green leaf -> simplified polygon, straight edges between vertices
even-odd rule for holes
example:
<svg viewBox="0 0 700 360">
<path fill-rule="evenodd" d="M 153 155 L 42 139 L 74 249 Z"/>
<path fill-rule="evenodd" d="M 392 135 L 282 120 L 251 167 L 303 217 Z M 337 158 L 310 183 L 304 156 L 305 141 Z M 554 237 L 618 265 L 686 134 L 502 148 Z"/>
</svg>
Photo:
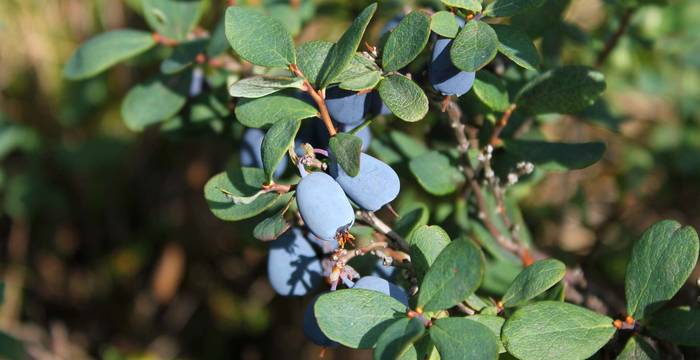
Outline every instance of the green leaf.
<svg viewBox="0 0 700 360">
<path fill-rule="evenodd" d="M 451 243 L 449 235 L 439 226 L 430 226 L 424 225 L 414 230 L 410 235 L 407 240 L 410 246 L 411 258 L 416 272 L 417 272 L 420 280 L 425 274 L 445 247 Z"/>
<path fill-rule="evenodd" d="M 583 66 L 565 66 L 551 70 L 539 75 L 523 87 L 515 98 L 518 107 L 533 115 L 553 113 L 570 114 L 575 114 L 594 104 L 604 91 L 606 87 L 604 75 L 599 71 Z"/>
<path fill-rule="evenodd" d="M 235 107 L 235 112 L 236 118 L 239 122 L 247 127 L 258 128 L 265 128 L 283 120 L 299 120 L 316 116 L 318 115 L 318 110 L 312 105 L 289 94 L 280 93 L 276 93 L 262 97 L 251 99 L 242 98 Z"/>
<path fill-rule="evenodd" d="M 463 71 L 470 72 L 477 71 L 494 59 L 497 53 L 498 41 L 497 35 L 491 26 L 481 21 L 468 21 L 453 41 L 450 51 L 451 60 L 456 67 Z"/>
<path fill-rule="evenodd" d="M 300 78 L 279 77 L 257 76 L 250 77 L 240 80 L 231 85 L 229 89 L 229 94 L 233 97 L 256 98 L 262 97 L 288 88 L 297 88 L 299 89 L 303 87 L 304 80 Z"/>
<path fill-rule="evenodd" d="M 288 207 L 285 207 L 279 212 L 270 217 L 266 218 L 256 225 L 253 231 L 253 236 L 260 241 L 271 241 L 276 239 L 288 230 L 292 225 L 283 217 Z"/>
<path fill-rule="evenodd" d="M 479 71 L 476 76 L 473 86 L 474 92 L 479 99 L 487 106 L 491 109 L 497 112 L 503 112 L 510 106 L 507 90 L 504 81 L 500 78 L 487 71 Z"/>
<path fill-rule="evenodd" d="M 371 72 L 364 73 L 353 79 L 349 79 L 340 83 L 338 86 L 343 89 L 353 91 L 362 91 L 374 88 L 379 82 L 382 78 L 381 76 L 381 72 L 377 71 L 369 71 Z"/>
<path fill-rule="evenodd" d="M 333 46 L 333 42 L 318 40 L 314 40 L 302 44 L 297 47 L 297 65 L 307 80 L 317 88 L 320 88 L 318 78 L 319 73 L 330 51 Z"/>
<path fill-rule="evenodd" d="M 357 78 L 363 78 L 372 77 L 378 74 L 381 79 L 381 71 L 375 62 L 367 58 L 360 53 L 355 53 L 348 64 L 332 82 L 334 83 L 339 82 L 339 86 L 349 87 L 348 85 L 357 81 Z M 345 89 L 349 91 L 353 89 Z"/>
<path fill-rule="evenodd" d="M 496 0 L 488 5 L 484 12 L 484 15 L 496 17 L 505 17 L 515 15 L 523 11 L 541 6 L 546 0 Z"/>
<path fill-rule="evenodd" d="M 540 141 L 518 140 L 504 140 L 506 151 L 513 153 L 523 160 L 531 162 L 540 167 L 547 170 L 558 171 L 564 171 L 574 169 L 582 169 L 594 164 L 601 159 L 606 149 L 605 144 L 600 142 L 578 143 L 563 143 Z"/>
<path fill-rule="evenodd" d="M 74 80 L 78 80 L 88 78 L 96 75 L 114 65 L 120 62 L 133 57 L 144 52 L 153 47 L 156 43 L 151 34 L 147 32 L 128 29 L 122 29 L 102 33 L 90 39 L 78 48 L 68 61 L 64 69 L 64 76 L 69 79 Z"/>
<path fill-rule="evenodd" d="M 506 352 L 505 348 L 502 343 L 500 339 L 501 330 L 504 323 L 505 319 L 501 317 L 496 315 L 480 314 L 469 316 L 464 318 L 484 325 L 491 330 L 494 335 L 496 339 L 498 349 L 498 353 L 502 353 Z"/>
<path fill-rule="evenodd" d="M 389 134 L 390 139 L 401 153 L 405 156 L 410 159 L 414 158 L 428 152 L 428 149 L 424 143 L 412 137 L 401 131 L 396 130 L 392 130 Z"/>
<path fill-rule="evenodd" d="M 505 323 L 502 330 L 502 340 L 508 352 L 519 359 L 526 360 L 533 359 L 585 359 L 591 356 L 604 346 L 615 333 L 615 329 L 611 318 L 572 304 L 555 301 L 543 301 L 531 304 L 517 310 Z"/>
<path fill-rule="evenodd" d="M 428 111 L 428 100 L 425 94 L 421 88 L 411 80 L 401 75 L 393 74 L 385 78 L 380 82 L 378 90 L 382 100 L 391 111 L 391 112 L 404 121 L 415 122 L 424 118 Z"/>
<path fill-rule="evenodd" d="M 676 294 L 690 275 L 698 260 L 699 246 L 698 236 L 695 230 L 689 226 L 684 227 L 676 221 L 665 220 L 656 223 L 646 230 L 639 241 L 634 244 L 625 277 L 625 290 L 628 314 L 637 319 L 644 319 L 661 307 Z"/>
<path fill-rule="evenodd" d="M 559 282 L 564 276 L 566 272 L 566 266 L 560 261 L 553 259 L 546 259 L 535 262 L 523 270 L 515 279 L 503 297 L 502 301 L 506 307 L 515 307 L 524 305 L 530 300 L 541 294 Z"/>
<path fill-rule="evenodd" d="M 226 36 L 234 51 L 242 58 L 256 65 L 271 67 L 285 67 L 296 62 L 296 55 L 293 40 L 291 36 L 280 22 L 273 18 L 262 14 L 258 11 L 252 8 L 233 6 L 226 10 Z"/>
<path fill-rule="evenodd" d="M 320 89 L 326 88 L 345 68 L 351 60 L 360 43 L 367 26 L 377 8 L 377 4 L 373 3 L 364 9 L 358 17 L 353 22 L 350 27 L 342 36 L 337 43 L 332 46 L 322 66 L 319 71 L 317 80 Z"/>
<path fill-rule="evenodd" d="M 641 336 L 635 334 L 634 336 L 630 337 L 625 346 L 623 350 L 616 358 L 618 360 L 659 360 L 660 356 L 656 352 Z"/>
<path fill-rule="evenodd" d="M 410 160 L 409 167 L 419 184 L 429 193 L 435 195 L 440 196 L 449 194 L 453 192 L 465 181 L 464 174 L 453 165 L 449 157 L 436 151 L 431 151 Z"/>
<path fill-rule="evenodd" d="M 392 320 L 403 316 L 407 310 L 405 306 L 393 298 L 380 292 L 363 289 L 345 289 L 328 293 L 320 296 L 314 307 L 315 314 L 320 328 L 327 337 L 350 348 L 372 348 L 382 334 L 393 321 Z"/>
<path fill-rule="evenodd" d="M 0 331 L 0 358 L 8 360 L 24 360 L 32 358 L 30 357 L 25 348 L 24 344 L 17 339 L 9 335 L 4 332 Z"/>
<path fill-rule="evenodd" d="M 429 330 L 430 336 L 437 348 L 442 360 L 483 359 L 498 359 L 498 351 L 497 338 L 488 327 L 478 322 L 469 320 L 466 318 L 453 317 L 437 319 Z"/>
<path fill-rule="evenodd" d="M 415 10 L 403 18 L 397 26 L 393 29 L 389 35 L 382 52 L 382 66 L 385 72 L 396 71 L 406 66 L 417 57 L 426 46 L 430 33 L 430 17 L 425 13 L 419 10 Z"/>
<path fill-rule="evenodd" d="M 441 0 L 443 4 L 449 7 L 459 8 L 471 11 L 475 13 L 481 12 L 482 8 L 481 1 L 479 0 Z"/>
<path fill-rule="evenodd" d="M 436 259 L 425 276 L 419 292 L 417 306 L 425 311 L 437 311 L 447 309 L 457 304 L 465 299 L 476 290 L 481 282 L 484 271 L 484 260 L 483 255 L 479 249 L 470 239 L 456 239 L 445 247 Z"/>
<path fill-rule="evenodd" d="M 262 161 L 267 183 L 271 183 L 278 165 L 287 153 L 289 148 L 294 145 L 294 140 L 301 124 L 300 120 L 291 119 L 289 120 L 282 120 L 275 123 L 266 133 L 261 146 Z"/>
<path fill-rule="evenodd" d="M 437 34 L 444 37 L 451 38 L 456 37 L 460 29 L 454 14 L 448 11 L 439 11 L 432 15 L 431 20 L 431 30 Z"/>
<path fill-rule="evenodd" d="M 429 335 L 430 334 L 424 334 L 421 338 L 408 347 L 407 351 L 399 357 L 398 356 L 397 360 L 439 360 L 439 355 Z"/>
<path fill-rule="evenodd" d="M 513 26 L 505 25 L 491 25 L 497 34 L 498 42 L 498 51 L 510 59 L 518 65 L 526 69 L 535 70 L 539 67 L 540 60 L 540 56 L 531 39 L 526 33 Z"/>
<path fill-rule="evenodd" d="M 182 41 L 186 39 L 188 34 L 194 29 L 203 13 L 203 9 L 202 2 L 198 0 L 142 0 L 143 13 L 149 26 L 158 33 L 167 37 L 178 41 Z"/>
<path fill-rule="evenodd" d="M 230 221 L 235 221 L 250 218 L 259 214 L 274 204 L 281 196 L 275 192 L 262 193 L 256 197 L 266 179 L 263 170 L 258 168 L 237 167 L 224 172 L 220 173 L 211 178 L 206 184 L 204 190 L 204 194 L 210 209 L 214 215 L 223 220 Z M 253 197 L 255 198 L 244 202 L 237 200 L 238 197 Z"/>
<path fill-rule="evenodd" d="M 296 36 L 300 31 L 302 26 L 302 22 L 301 15 L 297 8 L 293 7 L 288 4 L 273 4 L 266 7 L 270 16 L 275 19 L 279 21 L 284 27 L 292 36 Z"/>
<path fill-rule="evenodd" d="M 409 235 L 414 232 L 418 228 L 427 224 L 429 217 L 429 210 L 426 204 L 417 202 L 413 202 L 399 209 L 400 217 L 395 222 L 393 228 L 395 232 L 403 237 L 410 237 Z"/>
<path fill-rule="evenodd" d="M 648 328 L 652 335 L 660 339 L 676 344 L 686 346 L 700 347 L 700 309 L 694 308 L 681 307 L 679 308 L 666 309 L 653 315 L 648 323 Z"/>
<path fill-rule="evenodd" d="M 184 42 L 176 46 L 171 56 L 164 60 L 161 64 L 160 71 L 165 74 L 173 74 L 183 70 L 194 64 L 198 54 L 203 53 L 207 44 L 206 39 L 197 39 L 190 41 Z"/>
<path fill-rule="evenodd" d="M 396 359 L 400 357 L 408 351 L 412 344 L 424 334 L 425 328 L 421 320 L 417 318 L 402 318 L 392 322 L 378 339 L 373 354 L 374 360 Z"/>
<path fill-rule="evenodd" d="M 189 84 L 189 78 L 188 74 L 173 77 L 163 76 L 159 76 L 137 85 L 130 89 L 122 103 L 121 109 L 121 113 L 128 128 L 134 131 L 140 131 L 149 126 L 168 119 L 177 114 L 185 104 L 187 99 L 187 88 Z"/>
<path fill-rule="evenodd" d="M 362 139 L 354 135 L 347 133 L 338 133 L 329 140 L 329 147 L 330 151 L 335 160 L 348 175 L 353 177 L 358 175 L 360 167 L 360 157 L 361 153 Z"/>
</svg>

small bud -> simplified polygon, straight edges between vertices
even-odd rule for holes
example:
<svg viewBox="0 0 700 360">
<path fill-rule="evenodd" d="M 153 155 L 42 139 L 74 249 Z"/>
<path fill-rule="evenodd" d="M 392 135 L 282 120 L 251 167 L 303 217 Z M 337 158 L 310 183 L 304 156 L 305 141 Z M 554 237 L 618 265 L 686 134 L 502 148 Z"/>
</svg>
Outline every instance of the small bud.
<svg viewBox="0 0 700 360">
<path fill-rule="evenodd" d="M 518 175 L 514 173 L 509 173 L 508 176 L 508 185 L 510 186 L 515 185 L 518 181 Z"/>
</svg>

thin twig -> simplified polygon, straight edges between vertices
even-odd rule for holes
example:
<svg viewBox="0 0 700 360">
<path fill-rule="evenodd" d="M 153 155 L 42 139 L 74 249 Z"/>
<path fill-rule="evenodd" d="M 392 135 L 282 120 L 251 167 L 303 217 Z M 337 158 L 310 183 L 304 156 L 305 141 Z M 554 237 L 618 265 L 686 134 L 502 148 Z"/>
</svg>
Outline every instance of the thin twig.
<svg viewBox="0 0 700 360">
<path fill-rule="evenodd" d="M 629 26 L 631 18 L 635 11 L 635 8 L 628 8 L 624 13 L 620 19 L 620 23 L 617 30 L 613 34 L 606 42 L 602 50 L 599 54 L 597 58 L 595 63 L 595 67 L 601 67 L 605 62 L 612 52 L 617 45 L 620 39 L 624 34 Z"/>
<path fill-rule="evenodd" d="M 501 246 L 510 251 L 520 255 L 522 251 L 520 246 L 514 243 L 501 234 L 498 229 L 488 217 L 488 207 L 480 185 L 476 178 L 476 174 L 468 156 L 469 143 L 465 131 L 465 125 L 461 122 L 462 112 L 458 105 L 452 99 L 447 103 L 446 111 L 450 124 L 453 129 L 458 142 L 458 151 L 463 157 L 462 167 L 470 187 L 474 193 L 479 211 L 479 217 L 483 222 L 487 229 Z"/>
<path fill-rule="evenodd" d="M 381 233 L 394 242 L 401 250 L 405 252 L 409 252 L 410 248 L 406 240 L 397 233 L 389 226 L 376 216 L 374 212 L 366 211 L 359 211 L 355 214 L 363 221 Z"/>
<path fill-rule="evenodd" d="M 326 127 L 328 132 L 331 137 L 337 133 L 327 108 L 324 98 L 321 91 L 317 91 L 312 85 L 305 77 L 303 73 L 296 64 L 291 64 L 289 68 L 295 75 L 299 77 L 304 78 L 304 86 L 303 90 L 309 93 L 309 94 L 316 103 L 319 108 L 321 119 Z"/>
<path fill-rule="evenodd" d="M 489 142 L 490 145 L 495 146 L 498 144 L 500 134 L 505 127 L 506 127 L 513 112 L 516 110 L 517 106 L 516 104 L 511 104 L 498 121 L 491 135 Z"/>
</svg>

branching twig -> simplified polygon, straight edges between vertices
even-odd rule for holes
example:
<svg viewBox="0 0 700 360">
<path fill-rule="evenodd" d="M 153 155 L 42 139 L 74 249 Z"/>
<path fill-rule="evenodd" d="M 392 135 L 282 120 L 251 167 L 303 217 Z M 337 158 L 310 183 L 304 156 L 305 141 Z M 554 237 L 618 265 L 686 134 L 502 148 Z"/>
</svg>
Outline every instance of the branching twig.
<svg viewBox="0 0 700 360">
<path fill-rule="evenodd" d="M 597 58 L 595 63 L 595 67 L 601 67 L 605 62 L 611 53 L 617 45 L 620 39 L 624 34 L 629 26 L 631 18 L 634 13 L 635 9 L 633 8 L 628 8 L 622 16 L 617 30 L 613 34 L 606 42 L 603 48 L 599 54 Z"/>
</svg>

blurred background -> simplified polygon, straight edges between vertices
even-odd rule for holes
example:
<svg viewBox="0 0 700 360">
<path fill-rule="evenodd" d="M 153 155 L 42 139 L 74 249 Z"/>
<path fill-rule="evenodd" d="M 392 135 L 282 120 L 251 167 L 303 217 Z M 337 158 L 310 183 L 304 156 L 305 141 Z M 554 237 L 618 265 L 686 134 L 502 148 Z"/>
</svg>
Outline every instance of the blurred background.
<svg viewBox="0 0 700 360">
<path fill-rule="evenodd" d="M 62 79 L 62 67 L 79 44 L 104 30 L 126 27 L 148 29 L 140 14 L 140 0 L 0 0 L 0 267 L 4 300 L 0 308 L 0 329 L 27 343 L 34 358 L 167 359 L 171 358 L 318 359 L 320 348 L 305 340 L 300 328 L 303 311 L 309 299 L 277 297 L 267 281 L 265 259 L 267 245 L 252 238 L 253 221 L 226 223 L 213 217 L 201 193 L 205 182 L 229 163 L 237 161 L 237 138 L 241 130 L 231 116 L 224 132 L 214 126 L 188 131 L 167 131 L 155 127 L 138 134 L 124 127 L 119 104 L 130 87 L 156 72 L 162 55 L 154 51 L 81 83 Z M 517 190 L 517 197 L 535 244 L 570 262 L 581 263 L 586 273 L 607 291 L 620 294 L 630 245 L 649 224 L 666 217 L 700 228 L 700 21 L 700 1 L 678 0 L 664 6 L 648 5 L 630 14 L 630 26 L 603 66 L 608 85 L 605 100 L 580 116 L 538 118 L 547 137 L 568 141 L 603 140 L 609 147 L 602 162 L 585 170 L 547 176 Z M 615 1 L 590 0 L 550 1 L 562 14 L 564 21 L 542 17 L 521 19 L 544 24 L 546 30 L 534 33 L 546 66 L 561 64 L 593 64 L 604 43 L 618 27 L 626 11 Z M 321 38 L 335 41 L 367 1 L 315 0 L 316 17 L 306 22 L 295 37 L 300 42 Z M 382 1 L 368 38 L 375 39 L 384 22 L 402 11 L 405 1 Z M 410 174 L 403 173 L 401 205 L 418 200 L 436 204 L 418 188 Z M 227 1 L 207 0 L 201 27 L 212 30 L 225 9 Z M 370 351 L 327 350 L 325 359 L 370 359 Z M 407 126 L 396 121 L 391 124 L 420 139 L 429 125 Z M 691 287 L 681 295 L 686 305 L 697 300 L 698 289 Z M 437 213 L 429 222 L 438 225 L 447 221 Z M 11 339 L 0 338 L 0 347 L 12 347 Z M 423 1 L 419 5 L 438 7 L 440 2 Z M 696 282 L 700 273 L 696 270 L 690 281 Z"/>
</svg>

